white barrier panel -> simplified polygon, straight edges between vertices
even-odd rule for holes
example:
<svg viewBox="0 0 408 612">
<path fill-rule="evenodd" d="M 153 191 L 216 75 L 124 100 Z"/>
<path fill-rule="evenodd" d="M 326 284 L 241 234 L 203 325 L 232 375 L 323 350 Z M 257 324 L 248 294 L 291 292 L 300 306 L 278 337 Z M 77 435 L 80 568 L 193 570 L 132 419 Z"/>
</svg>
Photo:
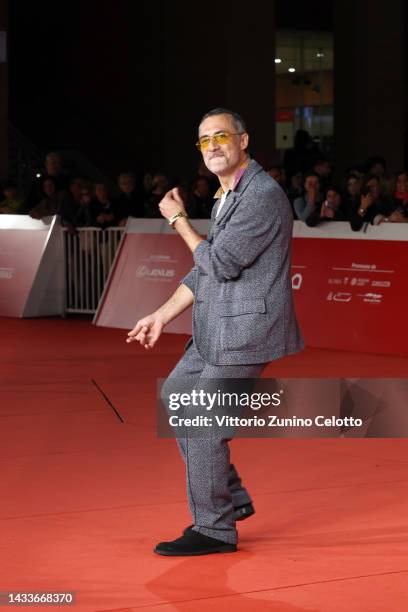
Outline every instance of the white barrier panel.
<svg viewBox="0 0 408 612">
<path fill-rule="evenodd" d="M 65 311 L 71 313 L 95 313 L 122 237 L 125 228 L 119 227 L 108 228 L 104 230 L 94 227 L 76 228 L 76 233 L 73 234 L 64 229 L 64 233 L 66 268 L 66 304 Z"/>
<path fill-rule="evenodd" d="M 64 311 L 64 259 L 62 233 L 57 221 L 57 217 L 48 217 L 41 220 L 36 220 L 24 215 L 0 215 L 0 316 L 21 317 L 31 317 L 53 315 L 62 315 Z"/>
</svg>

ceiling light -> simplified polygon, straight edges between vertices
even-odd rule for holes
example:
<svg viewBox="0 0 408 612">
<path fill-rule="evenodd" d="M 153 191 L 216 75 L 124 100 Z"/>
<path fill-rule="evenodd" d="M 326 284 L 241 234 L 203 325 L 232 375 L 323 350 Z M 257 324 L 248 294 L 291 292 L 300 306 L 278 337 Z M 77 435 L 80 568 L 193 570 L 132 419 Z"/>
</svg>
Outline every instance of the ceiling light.
<svg viewBox="0 0 408 612">
<path fill-rule="evenodd" d="M 279 58 L 275 58 L 275 60 L 274 60 L 276 64 L 280 64 L 282 61 L 283 60 Z"/>
<path fill-rule="evenodd" d="M 292 73 L 293 73 L 297 70 L 293 67 L 289 67 L 291 68 L 288 68 L 288 71 Z"/>
</svg>

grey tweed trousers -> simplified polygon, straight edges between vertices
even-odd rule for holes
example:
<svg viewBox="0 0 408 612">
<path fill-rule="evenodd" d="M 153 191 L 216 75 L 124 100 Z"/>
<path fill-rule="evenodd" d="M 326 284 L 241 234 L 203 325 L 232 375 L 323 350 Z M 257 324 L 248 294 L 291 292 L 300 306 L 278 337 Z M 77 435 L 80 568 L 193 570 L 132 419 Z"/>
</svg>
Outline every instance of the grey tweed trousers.
<svg viewBox="0 0 408 612">
<path fill-rule="evenodd" d="M 187 495 L 195 531 L 228 543 L 236 543 L 238 538 L 233 512 L 234 508 L 251 502 L 251 498 L 242 484 L 241 479 L 236 469 L 230 462 L 229 437 L 218 431 L 199 437 L 187 433 L 188 427 L 183 434 L 177 433 L 177 441 L 186 469 Z M 209 379 L 214 379 L 213 389 L 217 387 L 216 379 L 237 378 L 235 379 L 258 378 L 267 364 L 231 365 L 212 365 L 204 362 L 192 341 L 183 355 L 162 386 L 161 395 L 168 408 L 169 394 L 177 392 L 190 393 L 194 389 L 201 388 L 207 384 Z M 190 408 L 185 408 L 183 415 L 189 417 L 198 414 Z"/>
</svg>

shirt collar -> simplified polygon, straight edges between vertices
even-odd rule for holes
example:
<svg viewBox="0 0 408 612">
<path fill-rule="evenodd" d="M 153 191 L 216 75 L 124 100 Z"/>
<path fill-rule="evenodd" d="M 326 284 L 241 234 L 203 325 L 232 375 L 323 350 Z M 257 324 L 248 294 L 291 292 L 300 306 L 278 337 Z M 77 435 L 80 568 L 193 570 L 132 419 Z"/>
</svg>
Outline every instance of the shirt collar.
<svg viewBox="0 0 408 612">
<path fill-rule="evenodd" d="M 214 198 L 217 199 L 221 197 L 224 193 L 227 193 L 231 190 L 235 190 L 249 163 L 249 158 L 247 158 L 239 167 L 235 175 L 233 185 L 231 189 L 226 192 L 224 192 L 224 190 L 221 185 L 214 195 Z"/>
</svg>

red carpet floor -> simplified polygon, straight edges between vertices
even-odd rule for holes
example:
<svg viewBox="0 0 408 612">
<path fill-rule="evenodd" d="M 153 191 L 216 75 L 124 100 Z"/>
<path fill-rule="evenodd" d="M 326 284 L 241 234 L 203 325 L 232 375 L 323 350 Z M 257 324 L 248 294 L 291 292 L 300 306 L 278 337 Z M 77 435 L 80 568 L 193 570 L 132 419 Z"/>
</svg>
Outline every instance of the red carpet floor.
<svg viewBox="0 0 408 612">
<path fill-rule="evenodd" d="M 164 558 L 153 554 L 152 547 L 160 540 L 176 538 L 190 521 L 185 494 L 184 471 L 174 440 L 157 439 L 155 428 L 155 386 L 157 377 L 164 377 L 180 355 L 186 337 L 165 335 L 154 352 L 125 344 L 125 331 L 95 328 L 87 320 L 24 320 L 0 319 L 1 355 L 0 449 L 1 487 L 0 591 L 77 591 L 76 610 L 128 612 L 141 609 L 167 611 L 269 610 L 279 612 L 322 611 L 394 612 L 408 609 L 408 442 L 403 439 L 344 439 L 306 440 L 238 439 L 231 442 L 232 456 L 254 498 L 257 514 L 240 526 L 240 549 L 238 553 L 191 558 Z M 408 364 L 403 359 L 308 349 L 300 354 L 269 366 L 267 375 L 333 377 L 408 377 Z M 125 420 L 121 423 L 92 380 L 110 399 Z"/>
</svg>

